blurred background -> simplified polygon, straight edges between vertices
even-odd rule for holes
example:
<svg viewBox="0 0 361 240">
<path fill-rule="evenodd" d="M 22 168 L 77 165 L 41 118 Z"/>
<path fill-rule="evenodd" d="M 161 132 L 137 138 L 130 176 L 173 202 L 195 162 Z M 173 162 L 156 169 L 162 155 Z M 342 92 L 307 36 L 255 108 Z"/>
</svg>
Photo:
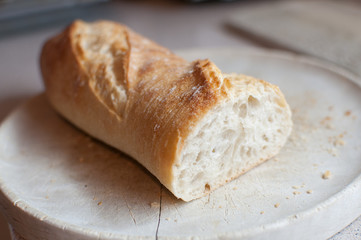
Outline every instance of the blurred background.
<svg viewBox="0 0 361 240">
<path fill-rule="evenodd" d="M 277 49 L 312 56 L 338 65 L 361 77 L 361 1 L 353 0 L 336 1 L 326 0 L 309 1 L 301 0 L 276 1 L 254 0 L 226 0 L 220 1 L 192 0 L 160 0 L 152 1 L 146 0 L 120 1 L 92 0 L 0 0 L 0 122 L 17 104 L 43 90 L 38 67 L 38 55 L 44 41 L 62 29 L 76 19 L 91 21 L 106 19 L 123 23 L 139 33 L 173 50 L 194 48 L 257 47 Z M 331 239 L 361 239 L 361 218 L 336 235 Z M 0 240 L 10 240 L 9 231 L 5 219 L 0 214 Z"/>
</svg>

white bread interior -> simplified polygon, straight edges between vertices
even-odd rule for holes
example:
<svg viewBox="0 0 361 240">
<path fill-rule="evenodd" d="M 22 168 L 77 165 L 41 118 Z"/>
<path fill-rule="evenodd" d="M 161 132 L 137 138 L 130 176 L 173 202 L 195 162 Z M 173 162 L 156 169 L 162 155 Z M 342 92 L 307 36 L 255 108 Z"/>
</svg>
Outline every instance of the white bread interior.
<svg viewBox="0 0 361 240">
<path fill-rule="evenodd" d="M 238 74 L 223 74 L 210 60 L 199 60 L 188 62 L 166 49 L 139 35 L 122 25 L 106 21 L 101 21 L 89 24 L 77 20 L 62 32 L 45 43 L 41 56 L 40 63 L 48 99 L 55 109 L 63 116 L 75 125 L 92 136 L 128 154 L 150 171 L 165 186 L 178 198 L 188 201 L 201 197 L 259 164 L 277 154 L 286 141 L 292 129 L 291 111 L 278 87 L 258 79 Z"/>
<path fill-rule="evenodd" d="M 279 90 L 264 82 L 244 75 L 231 74 L 224 77 L 229 78 L 234 87 L 230 93 L 229 97 L 213 109 L 209 111 L 193 130 L 186 140 L 180 159 L 173 167 L 174 177 L 178 181 L 174 181 L 173 191 L 176 195 L 180 195 L 185 200 L 190 200 L 206 194 L 243 173 L 277 154 L 286 141 L 292 127 L 289 110 L 280 96 Z"/>
</svg>

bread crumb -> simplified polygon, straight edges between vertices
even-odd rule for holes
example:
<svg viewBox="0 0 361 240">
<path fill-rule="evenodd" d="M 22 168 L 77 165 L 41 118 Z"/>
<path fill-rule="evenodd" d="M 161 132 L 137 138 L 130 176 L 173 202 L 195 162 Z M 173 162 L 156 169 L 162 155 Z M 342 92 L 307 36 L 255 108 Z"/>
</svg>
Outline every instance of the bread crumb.
<svg viewBox="0 0 361 240">
<path fill-rule="evenodd" d="M 306 193 L 308 194 L 312 194 L 313 192 L 313 190 L 307 190 Z"/>
<path fill-rule="evenodd" d="M 149 204 L 151 208 L 159 208 L 160 205 L 159 202 L 153 202 Z"/>
<path fill-rule="evenodd" d="M 333 129 L 335 128 L 331 122 L 332 118 L 329 116 L 327 116 L 321 120 L 320 123 L 321 125 L 325 126 L 325 128 L 329 129 Z"/>
<path fill-rule="evenodd" d="M 298 195 L 302 193 L 298 191 L 294 191 L 293 193 L 294 195 Z"/>
<path fill-rule="evenodd" d="M 260 213 L 261 215 L 264 214 L 264 211 L 261 211 Z"/>
<path fill-rule="evenodd" d="M 331 173 L 328 169 L 326 172 L 322 174 L 322 179 L 329 179 L 331 177 Z"/>
<path fill-rule="evenodd" d="M 277 203 L 273 206 L 276 208 L 278 208 L 280 205 L 280 203 Z"/>
<path fill-rule="evenodd" d="M 328 122 L 332 120 L 333 119 L 329 116 L 327 116 L 321 120 L 320 123 L 323 125 L 327 124 Z"/>
<path fill-rule="evenodd" d="M 333 125 L 330 123 L 326 123 L 325 126 L 327 129 L 335 129 L 334 125 Z"/>
<path fill-rule="evenodd" d="M 100 201 L 96 204 L 99 206 L 102 205 L 102 201 Z"/>
<path fill-rule="evenodd" d="M 334 144 L 336 146 L 344 146 L 345 144 L 344 140 L 340 139 L 339 139 L 335 141 Z"/>
<path fill-rule="evenodd" d="M 237 187 L 233 187 L 233 190 L 237 190 Z"/>
<path fill-rule="evenodd" d="M 303 184 L 299 186 L 295 185 L 291 187 L 294 189 L 298 189 L 303 188 L 305 187 L 305 183 L 301 183 Z"/>
<path fill-rule="evenodd" d="M 171 219 L 169 218 L 165 218 L 166 221 L 169 221 Z"/>
<path fill-rule="evenodd" d="M 344 115 L 346 116 L 350 116 L 351 115 L 351 111 L 349 110 L 345 112 Z"/>
<path fill-rule="evenodd" d="M 335 148 L 330 148 L 326 150 L 328 151 L 328 153 L 335 157 L 338 156 L 338 150 Z"/>
<path fill-rule="evenodd" d="M 47 195 L 44 197 L 47 199 L 49 199 L 49 196 Z"/>
<path fill-rule="evenodd" d="M 177 219 L 174 219 L 174 222 L 177 222 Z"/>
<path fill-rule="evenodd" d="M 344 134 L 347 134 L 345 133 L 340 133 L 342 134 L 337 135 L 339 136 L 329 137 L 329 142 L 333 144 L 335 146 L 343 146 L 345 145 L 345 141 L 343 140 Z"/>
</svg>

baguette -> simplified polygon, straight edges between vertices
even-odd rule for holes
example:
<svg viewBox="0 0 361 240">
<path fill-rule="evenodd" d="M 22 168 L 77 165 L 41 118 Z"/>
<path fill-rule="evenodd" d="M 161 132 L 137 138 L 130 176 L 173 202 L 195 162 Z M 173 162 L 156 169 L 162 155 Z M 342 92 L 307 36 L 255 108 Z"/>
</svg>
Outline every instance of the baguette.
<svg viewBox="0 0 361 240">
<path fill-rule="evenodd" d="M 189 62 L 174 54 L 167 49 L 139 35 L 123 25 L 107 21 L 100 21 L 90 24 L 80 21 L 75 21 L 61 33 L 44 43 L 40 59 L 41 70 L 46 89 L 46 94 L 53 107 L 63 116 L 75 125 L 90 135 L 133 157 L 153 174 L 166 187 L 178 198 L 188 201 L 201 197 L 259 164 L 277 154 L 286 141 L 292 129 L 291 111 L 279 88 L 264 81 L 238 74 L 224 74 L 209 60 L 197 60 Z"/>
</svg>

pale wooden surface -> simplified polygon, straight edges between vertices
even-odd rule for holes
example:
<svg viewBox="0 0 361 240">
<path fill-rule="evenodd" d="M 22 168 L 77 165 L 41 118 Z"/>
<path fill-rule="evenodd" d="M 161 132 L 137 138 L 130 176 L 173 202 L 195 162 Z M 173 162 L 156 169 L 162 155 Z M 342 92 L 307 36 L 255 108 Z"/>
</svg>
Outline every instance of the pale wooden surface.
<svg viewBox="0 0 361 240">
<path fill-rule="evenodd" d="M 241 30 L 267 40 L 273 43 L 296 51 L 313 55 L 340 65 L 361 76 L 361 13 L 360 3 L 346 4 L 340 1 L 327 3 L 323 1 L 286 1 L 275 4 L 271 6 L 267 3 L 251 6 L 241 9 L 232 16 L 230 16 L 230 23 Z"/>
<path fill-rule="evenodd" d="M 157 1 L 152 4 L 147 1 L 113 2 L 83 9 L 76 9 L 56 16 L 54 22 L 48 21 L 45 27 L 26 28 L 0 38 L 0 121 L 18 104 L 27 98 L 42 90 L 37 60 L 39 50 L 44 39 L 58 31 L 67 23 L 76 18 L 81 18 L 85 20 L 92 20 L 103 18 L 119 21 L 129 25 L 137 31 L 172 49 L 220 46 L 250 46 L 258 44 L 244 36 L 234 34 L 224 27 L 223 22 L 234 11 L 246 5 L 250 5 L 253 1 L 244 1 L 226 4 L 205 4 L 194 6 L 186 5 L 179 3 Z M 334 239 L 357 239 L 360 234 L 361 219 L 359 219 L 341 233 L 334 237 Z M 9 239 L 9 236 L 6 223 L 0 219 L 0 239 Z M 34 18 L 42 18 L 38 16 Z"/>
<path fill-rule="evenodd" d="M 227 72 L 240 71 L 269 81 L 279 86 L 284 92 L 293 111 L 294 129 L 290 139 L 278 156 L 203 198 L 188 203 L 178 200 L 155 179 L 136 163 L 122 154 L 99 143 L 73 127 L 55 114 L 43 96 L 33 99 L 4 122 L 0 131 L 0 160 L 1 184 L 11 202 L 0 196 L 0 204 L 8 209 L 10 222 L 19 233 L 26 238 L 31 235 L 36 239 L 97 239 L 99 235 L 107 239 L 117 239 L 127 235 L 132 239 L 162 238 L 171 239 L 178 236 L 211 238 L 215 236 L 260 239 L 267 237 L 274 239 L 321 239 L 331 236 L 358 216 L 361 206 L 361 176 L 361 147 L 361 110 L 357 107 L 361 99 L 361 88 L 347 80 L 348 75 L 341 75 L 309 61 L 292 56 L 255 50 L 233 49 L 226 50 L 196 50 L 178 53 L 190 60 L 199 56 L 213 59 L 220 68 Z M 348 144 L 335 145 L 331 139 L 341 134 L 346 135 L 336 139 Z M 333 176 L 326 181 L 321 175 L 329 169 Z M 19 208 L 37 217 L 34 219 L 18 212 Z"/>
</svg>

